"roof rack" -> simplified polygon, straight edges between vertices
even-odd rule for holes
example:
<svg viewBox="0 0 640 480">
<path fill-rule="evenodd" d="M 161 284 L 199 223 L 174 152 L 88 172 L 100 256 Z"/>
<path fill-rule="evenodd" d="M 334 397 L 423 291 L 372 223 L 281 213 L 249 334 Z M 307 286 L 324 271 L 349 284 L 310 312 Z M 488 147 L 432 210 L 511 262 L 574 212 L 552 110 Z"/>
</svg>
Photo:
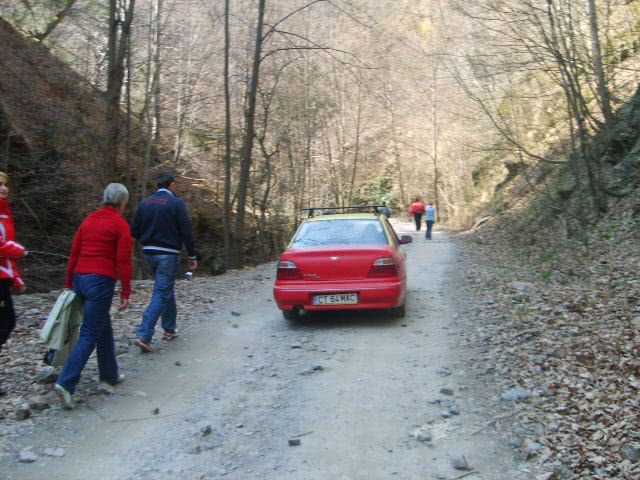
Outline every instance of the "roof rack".
<svg viewBox="0 0 640 480">
<path fill-rule="evenodd" d="M 364 210 L 367 212 L 359 212 L 362 213 L 366 213 L 370 211 L 377 215 L 380 213 L 380 209 L 385 207 L 382 205 L 362 205 L 360 206 L 338 207 L 319 207 L 303 208 L 303 212 L 304 211 L 308 212 L 308 218 L 314 217 L 316 211 L 320 212 L 325 215 L 332 214 L 341 214 L 354 213 L 353 210 Z"/>
</svg>

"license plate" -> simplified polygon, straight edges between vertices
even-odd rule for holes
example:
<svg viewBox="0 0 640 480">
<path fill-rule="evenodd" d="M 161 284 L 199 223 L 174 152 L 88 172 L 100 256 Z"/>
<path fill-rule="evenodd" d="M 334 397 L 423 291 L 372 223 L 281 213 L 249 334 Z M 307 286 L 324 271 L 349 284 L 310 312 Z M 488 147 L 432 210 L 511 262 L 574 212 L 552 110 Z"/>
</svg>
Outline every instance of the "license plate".
<svg viewBox="0 0 640 480">
<path fill-rule="evenodd" d="M 348 305 L 357 304 L 358 300 L 357 293 L 336 293 L 338 294 L 316 295 L 313 296 L 313 305 Z"/>
</svg>

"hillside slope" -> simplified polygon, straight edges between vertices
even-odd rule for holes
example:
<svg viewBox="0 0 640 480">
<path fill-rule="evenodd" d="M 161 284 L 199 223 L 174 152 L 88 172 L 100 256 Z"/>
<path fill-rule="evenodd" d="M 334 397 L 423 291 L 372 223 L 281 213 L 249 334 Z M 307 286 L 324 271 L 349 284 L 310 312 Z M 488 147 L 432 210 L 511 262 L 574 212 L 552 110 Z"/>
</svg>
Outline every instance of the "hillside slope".
<svg viewBox="0 0 640 480">
<path fill-rule="evenodd" d="M 86 213 L 96 207 L 100 199 L 102 182 L 99 175 L 106 102 L 102 95 L 42 45 L 25 38 L 7 22 L 0 18 L 0 93 L 0 147 L 3 162 L 2 167 L 12 178 L 12 208 L 17 222 L 18 238 L 33 254 L 22 262 L 23 273 L 30 288 L 44 289 L 53 281 L 52 275 L 58 279 L 65 258 L 56 256 L 67 253 L 73 233 Z M 141 147 L 133 137 L 129 160 L 133 166 L 141 161 Z"/>
<path fill-rule="evenodd" d="M 640 114 L 640 95 L 638 91 L 619 112 L 612 127 L 592 137 L 589 152 L 599 160 L 600 175 L 607 194 L 606 212 L 592 210 L 588 191 L 574 182 L 566 167 L 552 170 L 541 165 L 522 165 L 478 187 L 495 189 L 491 201 L 485 204 L 483 224 L 460 236 L 466 247 L 471 266 L 466 274 L 473 287 L 469 293 L 483 299 L 474 339 L 485 360 L 494 364 L 490 379 L 505 390 L 517 388 L 523 395 L 509 423 L 525 454 L 539 462 L 545 479 L 640 478 L 640 422 L 638 418 L 640 381 Z M 492 171 L 498 172 L 503 166 L 495 164 Z"/>
</svg>

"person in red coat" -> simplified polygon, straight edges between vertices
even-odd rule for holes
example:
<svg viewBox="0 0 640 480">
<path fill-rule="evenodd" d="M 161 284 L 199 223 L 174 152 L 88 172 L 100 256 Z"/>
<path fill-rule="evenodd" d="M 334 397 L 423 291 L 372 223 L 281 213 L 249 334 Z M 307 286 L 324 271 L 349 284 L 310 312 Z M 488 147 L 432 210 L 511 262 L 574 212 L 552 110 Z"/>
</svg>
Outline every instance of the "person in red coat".
<svg viewBox="0 0 640 480">
<path fill-rule="evenodd" d="M 25 255 L 25 248 L 15 241 L 15 228 L 8 201 L 10 190 L 10 179 L 6 173 L 0 171 L 0 351 L 8 339 L 16 324 L 16 318 L 11 293 L 12 289 L 18 293 L 24 293 L 25 287 L 17 268 L 16 261 Z M 0 396 L 6 393 L 0 388 Z"/>
<path fill-rule="evenodd" d="M 416 197 L 414 203 L 410 207 L 408 214 L 409 216 L 413 216 L 416 226 L 416 230 L 420 232 L 421 226 L 421 220 L 423 215 L 425 211 L 425 206 L 420 197 Z"/>
<path fill-rule="evenodd" d="M 64 408 L 71 409 L 75 406 L 72 396 L 80 379 L 81 373 L 93 350 L 97 350 L 99 377 L 101 384 L 106 384 L 107 388 L 121 382 L 125 377 L 119 373 L 115 352 L 110 312 L 116 280 L 120 278 L 121 290 L 119 309 L 128 308 L 131 291 L 132 259 L 132 243 L 130 227 L 122 215 L 127 203 L 129 195 L 125 186 L 118 183 L 111 183 L 106 187 L 103 197 L 102 207 L 85 218 L 75 235 L 67 268 L 65 288 L 72 288 L 83 304 L 83 319 L 78 340 L 64 366 L 56 382 L 55 389 L 61 400 Z"/>
</svg>

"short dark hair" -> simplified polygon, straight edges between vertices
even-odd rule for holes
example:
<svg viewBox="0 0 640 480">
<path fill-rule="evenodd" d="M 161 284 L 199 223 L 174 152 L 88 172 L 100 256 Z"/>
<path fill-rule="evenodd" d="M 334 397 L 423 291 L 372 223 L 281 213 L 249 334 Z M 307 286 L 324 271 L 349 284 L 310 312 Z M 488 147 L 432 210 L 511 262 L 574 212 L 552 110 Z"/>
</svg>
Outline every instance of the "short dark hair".
<svg viewBox="0 0 640 480">
<path fill-rule="evenodd" d="M 168 188 L 171 184 L 175 182 L 175 176 L 169 173 L 163 173 L 159 175 L 158 176 L 156 180 L 157 182 L 157 188 Z"/>
</svg>

